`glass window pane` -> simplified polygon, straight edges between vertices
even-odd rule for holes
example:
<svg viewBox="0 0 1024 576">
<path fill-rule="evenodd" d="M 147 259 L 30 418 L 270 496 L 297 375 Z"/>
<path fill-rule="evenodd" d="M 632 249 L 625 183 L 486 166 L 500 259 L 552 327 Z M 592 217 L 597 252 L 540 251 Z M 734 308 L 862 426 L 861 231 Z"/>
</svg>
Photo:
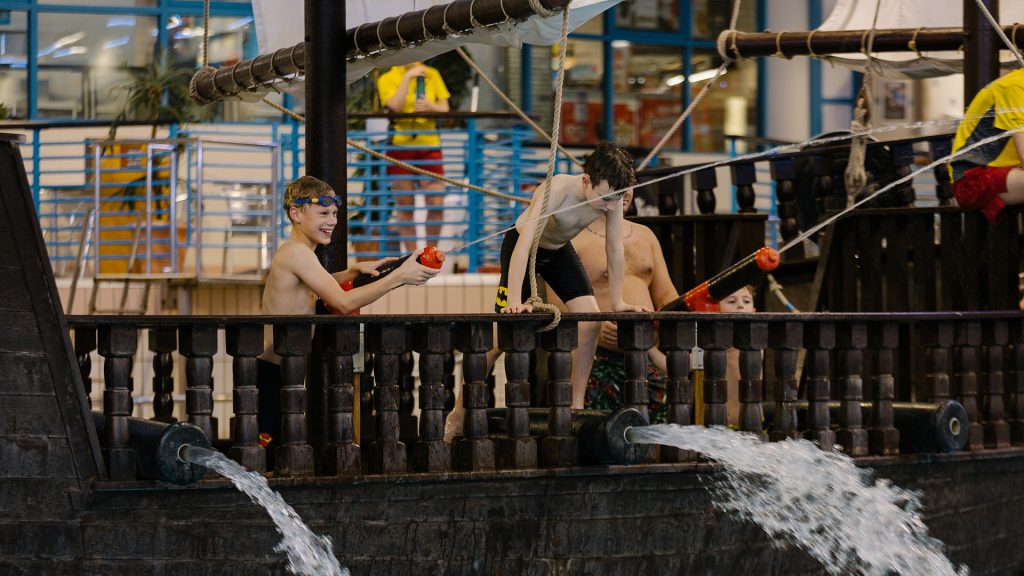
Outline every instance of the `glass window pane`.
<svg viewBox="0 0 1024 576">
<path fill-rule="evenodd" d="M 716 39 L 721 32 L 729 27 L 729 23 L 732 15 L 732 0 L 691 0 L 691 33 L 694 39 Z M 737 20 L 736 29 L 741 30 L 756 30 L 756 2 L 746 2 L 741 4 L 740 12 Z"/>
<path fill-rule="evenodd" d="M 6 12 L 7 17 L 0 20 L 0 102 L 6 111 L 6 115 L 2 115 L 2 119 L 11 118 L 26 118 L 28 109 L 27 78 L 26 62 L 27 56 L 26 12 Z"/>
<path fill-rule="evenodd" d="M 138 68 L 151 61 L 156 45 L 156 21 L 153 17 L 120 15 L 76 14 L 72 18 L 65 14 L 42 13 L 39 18 L 39 46 L 37 55 L 39 66 L 39 91 L 37 100 L 40 117 L 113 118 L 123 109 L 124 96 L 116 89 L 129 77 L 123 66 Z"/>
<path fill-rule="evenodd" d="M 604 109 L 602 88 L 604 64 L 602 43 L 597 41 L 571 40 L 567 45 L 564 85 L 561 114 L 560 141 L 568 144 L 591 145 L 603 138 L 604 128 Z M 557 71 L 558 61 L 557 54 L 552 54 L 551 65 L 553 79 Z"/>
<path fill-rule="evenodd" d="M 633 0 L 620 3 L 617 8 L 616 15 L 616 24 L 618 28 L 644 30 L 653 30 L 669 32 L 676 32 L 680 31 L 679 12 L 679 0 Z"/>
<path fill-rule="evenodd" d="M 740 135 L 756 135 L 757 109 L 757 64 L 751 60 L 740 60 L 733 63 L 692 113 L 692 151 L 711 151 L 720 152 L 726 150 L 725 134 Z M 717 52 L 712 50 L 694 56 L 691 77 L 691 98 L 695 97 L 707 82 L 700 78 L 714 73 L 721 64 Z"/>
<path fill-rule="evenodd" d="M 209 65 L 215 67 L 223 66 L 254 58 L 259 55 L 256 41 L 254 23 L 252 17 L 211 17 L 209 31 Z M 192 68 L 202 67 L 204 30 L 201 16 L 190 16 L 174 15 L 169 18 L 166 24 L 170 44 L 177 63 Z"/>
<path fill-rule="evenodd" d="M 613 46 L 614 137 L 616 143 L 627 146 L 653 147 L 662 138 L 681 111 L 682 85 L 681 71 L 682 49 L 677 47 L 652 46 L 615 42 Z M 677 149 L 681 147 L 682 138 L 677 134 L 665 146 L 670 149 Z"/>
</svg>

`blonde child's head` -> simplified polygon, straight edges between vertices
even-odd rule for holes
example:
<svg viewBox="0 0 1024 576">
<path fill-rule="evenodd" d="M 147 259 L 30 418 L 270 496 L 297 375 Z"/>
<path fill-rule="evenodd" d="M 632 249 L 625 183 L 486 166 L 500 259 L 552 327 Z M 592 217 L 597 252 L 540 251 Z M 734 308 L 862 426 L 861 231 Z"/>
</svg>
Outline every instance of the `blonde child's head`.
<svg viewBox="0 0 1024 576">
<path fill-rule="evenodd" d="M 323 196 L 335 196 L 333 189 L 326 183 L 315 177 L 306 175 L 299 178 L 288 184 L 285 190 L 284 209 L 290 221 L 293 221 L 291 214 L 290 209 L 294 207 L 301 209 L 301 206 L 297 206 L 295 200 L 313 199 Z"/>
</svg>

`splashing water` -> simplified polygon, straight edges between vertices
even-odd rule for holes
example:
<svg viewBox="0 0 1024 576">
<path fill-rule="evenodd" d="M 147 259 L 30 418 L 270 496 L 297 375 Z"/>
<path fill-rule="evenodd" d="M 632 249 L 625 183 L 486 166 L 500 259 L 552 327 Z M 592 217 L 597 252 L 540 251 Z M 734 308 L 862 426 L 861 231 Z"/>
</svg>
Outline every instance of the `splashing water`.
<svg viewBox="0 0 1024 576">
<path fill-rule="evenodd" d="M 290 505 L 276 492 L 270 489 L 265 477 L 247 470 L 221 453 L 193 446 L 184 446 L 180 453 L 182 458 L 214 470 L 231 481 L 236 488 L 248 495 L 253 502 L 264 507 L 267 511 L 283 538 L 280 544 L 274 548 L 274 552 L 285 552 L 288 559 L 288 571 L 292 574 L 307 576 L 350 576 L 349 571 L 341 566 L 333 554 L 330 538 L 326 536 L 318 536 L 309 529 Z"/>
<path fill-rule="evenodd" d="M 884 576 L 892 574 L 931 576 L 968 576 L 967 566 L 955 568 L 942 552 L 943 543 L 928 535 L 928 529 L 919 516 L 920 497 L 917 492 L 900 488 L 883 479 L 874 482 L 871 472 L 857 467 L 851 458 L 838 451 L 824 451 L 805 439 L 769 443 L 760 441 L 755 435 L 737 433 L 725 428 L 663 424 L 628 429 L 625 436 L 629 442 L 668 445 L 701 453 L 724 464 L 724 480 L 713 488 L 720 508 L 756 524 L 772 537 L 796 544 L 805 549 L 832 574 L 856 574 Z"/>
</svg>

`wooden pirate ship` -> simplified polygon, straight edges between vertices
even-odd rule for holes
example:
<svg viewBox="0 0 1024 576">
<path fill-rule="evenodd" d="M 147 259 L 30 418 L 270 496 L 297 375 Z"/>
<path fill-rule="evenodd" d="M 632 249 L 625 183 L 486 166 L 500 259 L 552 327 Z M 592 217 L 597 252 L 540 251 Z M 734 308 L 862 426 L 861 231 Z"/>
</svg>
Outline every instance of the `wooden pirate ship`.
<svg viewBox="0 0 1024 576">
<path fill-rule="evenodd" d="M 974 574 L 1012 574 L 1023 567 L 1020 482 L 1024 460 L 1024 319 L 1011 309 L 1020 250 L 1020 210 L 997 227 L 950 207 L 948 189 L 938 191 L 944 206 L 864 211 L 830 230 L 819 278 L 822 313 L 729 316 L 685 313 L 566 315 L 557 329 L 537 335 L 547 315 L 239 317 L 65 317 L 61 311 L 16 140 L 0 142 L 0 309 L 10 323 L 0 333 L 0 574 L 280 574 L 285 560 L 272 552 L 279 538 L 266 514 L 222 480 L 208 477 L 183 488 L 144 476 L 145 450 L 133 440 L 131 369 L 141 331 L 147 331 L 157 373 L 158 419 L 168 420 L 174 352 L 184 356 L 188 420 L 213 437 L 211 363 L 222 330 L 235 377 L 233 434 L 216 441 L 231 457 L 258 471 L 266 461 L 256 433 L 255 358 L 263 349 L 263 325 L 274 325 L 275 348 L 286 360 L 283 438 L 271 482 L 317 533 L 330 535 L 337 557 L 355 574 L 572 574 L 821 573 L 823 568 L 796 546 L 779 547 L 756 527 L 714 509 L 702 477 L 716 469 L 693 454 L 667 449 L 628 454 L 607 439 L 574 436 L 580 416 L 569 411 L 567 365 L 579 320 L 615 319 L 628 362 L 626 404 L 644 410 L 646 351 L 655 344 L 667 354 L 670 421 L 689 426 L 697 409 L 713 415 L 723 402 L 726 349 L 740 349 L 744 431 L 761 434 L 763 405 L 774 407 L 773 440 L 801 436 L 842 448 L 899 485 L 923 490 L 926 522 L 954 562 L 968 565 Z M 569 3 L 563 0 L 458 0 L 447 5 L 345 30 L 343 2 L 306 2 L 307 43 L 224 70 L 203 72 L 192 84 L 201 98 L 223 97 L 262 82 L 303 72 L 307 97 L 307 171 L 344 190 L 344 103 L 345 53 L 355 46 L 370 52 L 525 17 L 537 6 L 558 13 Z M 740 161 L 732 166 L 741 215 L 653 216 L 644 222 L 658 229 L 677 286 L 691 287 L 764 242 L 765 215 L 753 213 L 749 162 L 767 162 L 776 182 L 783 237 L 796 238 L 798 161 L 807 160 L 823 213 L 832 208 L 837 171 L 828 148 Z M 918 429 L 897 428 L 896 401 L 940 402 L 956 398 L 967 411 L 962 430 L 945 427 L 963 449 L 948 454 L 909 440 Z M 840 48 L 864 35 L 851 31 L 804 38 L 737 34 L 725 44 L 745 56 Z M 508 374 L 504 430 L 490 433 L 484 353 L 491 348 L 495 323 Z M 460 441 L 445 443 L 441 430 L 453 350 L 461 353 L 469 425 Z M 913 35 L 921 49 L 963 41 L 964 31 L 876 31 L 874 49 L 881 50 L 891 35 L 901 50 Z M 409 427 L 414 389 L 402 370 L 412 350 L 419 354 L 419 427 Z M 704 350 L 703 405 L 695 405 L 689 355 L 696 344 Z M 552 359 L 547 381 L 530 383 L 530 353 L 543 348 Z M 374 370 L 356 383 L 352 367 L 360 346 L 361 327 Z M 345 230 L 340 226 L 324 262 L 330 268 L 345 260 Z M 901 171 L 911 169 L 904 142 L 889 142 L 885 148 Z M 102 435 L 87 410 L 89 396 L 104 397 Z M 93 389 L 91 351 L 103 357 L 104 390 Z M 718 184 L 700 169 L 691 176 L 701 195 Z M 813 420 L 797 420 L 799 381 Z M 529 425 L 532 409 L 547 417 L 543 436 Z M 842 401 L 837 422 L 828 417 L 831 400 Z M 969 55 L 982 31 L 967 33 Z M 322 367 L 303 378 L 307 363 Z"/>
</svg>

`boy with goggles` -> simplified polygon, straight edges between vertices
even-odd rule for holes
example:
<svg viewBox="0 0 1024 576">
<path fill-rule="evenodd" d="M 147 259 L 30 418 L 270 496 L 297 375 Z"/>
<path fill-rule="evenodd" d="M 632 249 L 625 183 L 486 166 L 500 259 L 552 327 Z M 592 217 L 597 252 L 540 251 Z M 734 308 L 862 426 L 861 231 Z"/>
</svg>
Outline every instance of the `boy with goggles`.
<svg viewBox="0 0 1024 576">
<path fill-rule="evenodd" d="M 311 315 L 315 313 L 315 303 L 318 296 L 332 310 L 348 313 L 373 302 L 392 290 L 406 284 L 422 285 L 440 271 L 420 264 L 416 261 L 421 249 L 384 278 L 346 292 L 340 286 L 362 273 L 378 276 L 377 268 L 393 258 L 358 263 L 344 271 L 331 274 L 324 269 L 314 252 L 316 245 L 330 243 L 337 221 L 338 207 L 342 201 L 325 182 L 311 176 L 303 176 L 286 187 L 284 208 L 292 226 L 291 236 L 279 246 L 272 260 L 262 299 L 262 314 L 267 315 Z M 266 326 L 264 340 L 266 350 L 259 356 L 257 380 L 259 391 L 258 429 L 275 439 L 279 437 L 281 421 L 280 400 L 281 379 L 280 356 L 274 352 L 271 326 Z M 272 467 L 275 444 L 272 440 L 267 447 L 268 466 Z"/>
</svg>

